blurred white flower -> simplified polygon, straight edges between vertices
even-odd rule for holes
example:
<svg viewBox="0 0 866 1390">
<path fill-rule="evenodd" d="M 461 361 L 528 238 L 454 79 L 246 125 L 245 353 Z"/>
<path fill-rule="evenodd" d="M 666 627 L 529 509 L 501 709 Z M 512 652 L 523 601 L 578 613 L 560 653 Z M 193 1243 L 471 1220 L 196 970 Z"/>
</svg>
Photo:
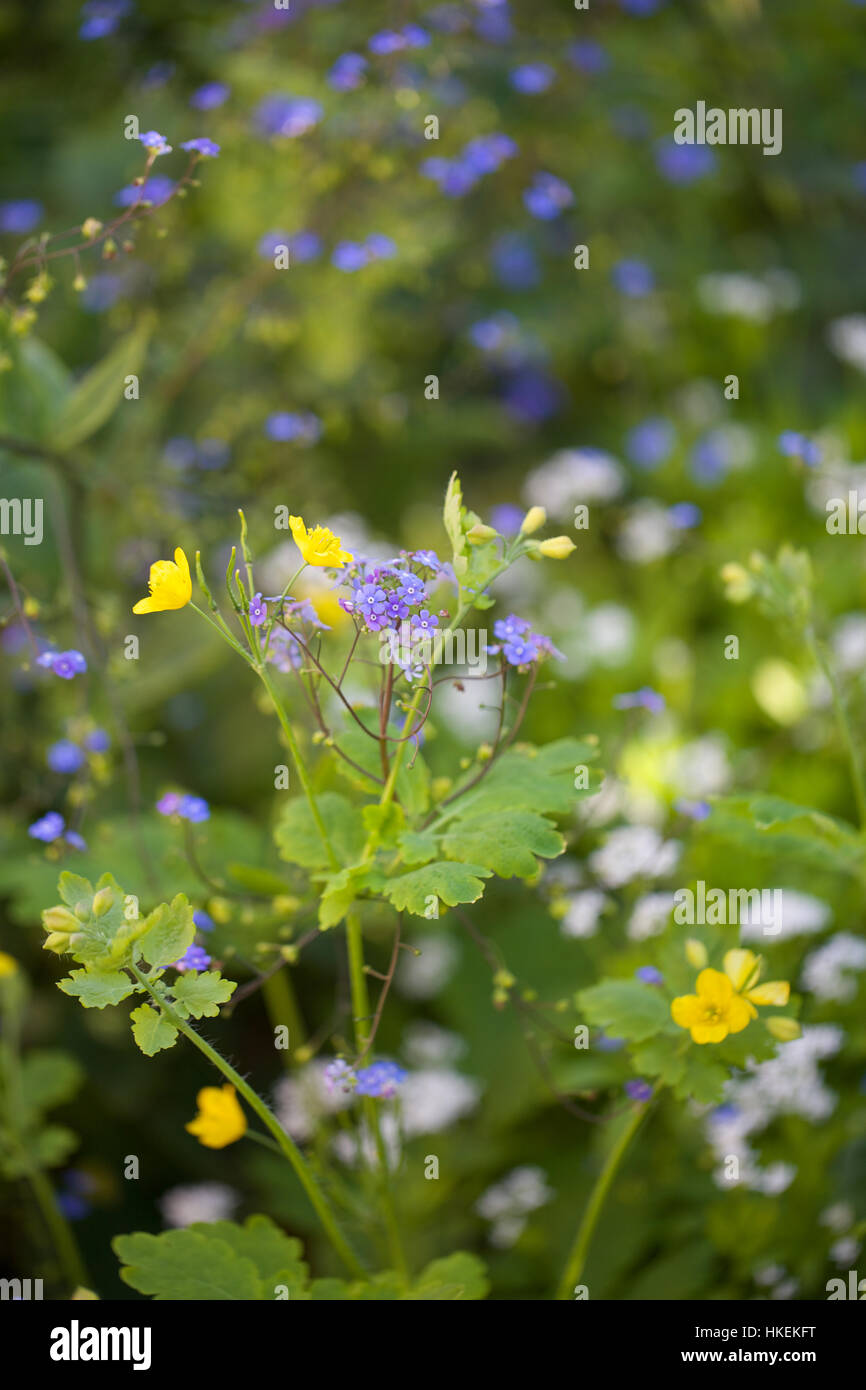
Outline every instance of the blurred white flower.
<svg viewBox="0 0 866 1390">
<path fill-rule="evenodd" d="M 438 994 L 448 981 L 459 960 L 459 948 L 452 939 L 443 934 L 435 935 L 430 933 L 416 938 L 412 945 L 422 953 L 417 956 L 403 951 L 395 977 L 395 988 L 406 997 L 414 999 L 429 999 Z"/>
<path fill-rule="evenodd" d="M 853 1207 L 849 1204 L 844 1202 L 840 1202 L 832 1205 L 824 1210 L 820 1215 L 819 1220 L 821 1224 L 838 1233 L 849 1230 L 853 1225 L 856 1219 L 856 1214 Z"/>
<path fill-rule="evenodd" d="M 212 1222 L 230 1219 L 241 1200 L 240 1194 L 227 1185 L 216 1182 L 180 1185 L 170 1189 L 160 1198 L 158 1203 L 165 1224 L 170 1227 L 185 1227 L 197 1222 Z"/>
<path fill-rule="evenodd" d="M 828 327 L 827 336 L 830 347 L 839 358 L 862 371 L 866 371 L 866 314 L 853 314 L 833 320 Z"/>
<path fill-rule="evenodd" d="M 822 1001 L 846 1002 L 854 998 L 857 992 L 857 982 L 848 972 L 866 971 L 866 940 L 845 932 L 838 932 L 808 956 L 803 964 L 802 977 L 803 988 Z"/>
<path fill-rule="evenodd" d="M 815 934 L 823 931 L 831 919 L 832 913 L 830 906 L 821 900 L 789 888 L 777 890 L 781 893 L 781 913 L 774 925 L 782 929 L 773 933 L 773 939 L 777 941 L 786 940 L 796 936 Z M 740 919 L 742 942 L 758 942 L 766 940 L 765 925 L 762 919 L 760 907 L 749 899 Z"/>
<path fill-rule="evenodd" d="M 560 928 L 562 935 L 573 938 L 589 938 L 597 932 L 600 917 L 609 900 L 601 890 L 588 889 L 572 895 L 567 899 L 568 905 L 565 914 L 561 919 Z"/>
<path fill-rule="evenodd" d="M 427 1020 L 419 1020 L 408 1024 L 403 1039 L 403 1052 L 410 1065 L 418 1067 L 442 1065 L 456 1062 L 467 1050 L 467 1043 L 460 1035 Z"/>
<path fill-rule="evenodd" d="M 524 498 L 528 504 L 544 506 L 551 517 L 560 520 L 572 519 L 575 504 L 610 501 L 622 494 L 625 484 L 625 472 L 617 459 L 602 450 L 586 448 L 561 450 L 554 454 L 551 459 L 529 473 L 523 491 Z"/>
<path fill-rule="evenodd" d="M 412 1071 L 401 1086 L 399 1093 L 399 1111 L 401 1128 L 407 1137 L 436 1133 L 448 1128 L 473 1110 L 477 1105 L 481 1095 L 481 1086 L 475 1081 L 449 1068 L 438 1067 Z"/>
<path fill-rule="evenodd" d="M 758 276 L 741 273 L 709 273 L 698 281 L 698 295 L 703 307 L 710 313 L 734 316 L 762 323 L 769 321 L 777 312 L 796 307 L 800 299 L 799 283 L 794 275 L 781 269 L 775 269 Z"/>
<path fill-rule="evenodd" d="M 731 773 L 726 750 L 726 742 L 721 734 L 712 733 L 683 745 L 672 754 L 665 772 L 666 777 L 681 796 L 696 799 L 721 793 L 729 785 Z"/>
<path fill-rule="evenodd" d="M 653 501 L 644 498 L 630 508 L 621 524 L 616 544 L 619 553 L 623 559 L 636 564 L 647 564 L 670 553 L 681 542 L 683 531 L 673 522 L 668 509 Z"/>
<path fill-rule="evenodd" d="M 630 939 L 638 941 L 660 934 L 669 922 L 675 905 L 673 892 L 656 892 L 642 896 L 635 904 L 628 923 L 627 934 Z"/>
<path fill-rule="evenodd" d="M 589 856 L 589 865 L 595 875 L 607 887 L 617 887 L 641 877 L 660 878 L 670 873 L 678 862 L 682 847 L 679 841 L 665 841 L 653 827 L 641 825 L 628 825 L 617 828 L 610 833 L 604 844 Z"/>
<path fill-rule="evenodd" d="M 353 1101 L 353 1093 L 336 1088 L 331 1092 L 325 1083 L 324 1074 L 329 1064 L 326 1059 L 314 1059 L 294 1075 L 281 1078 L 273 1089 L 274 1112 L 281 1125 L 296 1140 L 303 1142 L 313 1137 L 318 1121 L 323 1117 L 347 1108 Z"/>
<path fill-rule="evenodd" d="M 829 1252 L 831 1257 L 837 1265 L 850 1267 L 857 1258 L 861 1249 L 861 1242 L 853 1236 L 846 1236 L 836 1241 L 831 1247 Z"/>
<path fill-rule="evenodd" d="M 500 1248 L 505 1248 L 515 1243 L 525 1228 L 528 1214 L 551 1201 L 556 1193 L 547 1185 L 546 1174 L 542 1168 L 534 1166 L 523 1166 L 515 1169 L 498 1183 L 487 1189 L 477 1201 L 475 1209 L 484 1219 L 493 1223 L 489 1238 L 491 1243 Z"/>
<path fill-rule="evenodd" d="M 842 617 L 835 625 L 831 641 L 832 648 L 838 667 L 845 672 L 861 671 L 866 665 L 866 613 L 852 613 Z"/>
</svg>

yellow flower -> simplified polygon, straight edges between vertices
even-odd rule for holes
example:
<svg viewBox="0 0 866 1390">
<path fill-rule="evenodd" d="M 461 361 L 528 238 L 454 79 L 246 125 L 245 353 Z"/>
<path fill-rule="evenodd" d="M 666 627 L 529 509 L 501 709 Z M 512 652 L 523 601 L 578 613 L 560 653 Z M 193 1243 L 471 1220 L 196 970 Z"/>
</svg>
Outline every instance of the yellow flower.
<svg viewBox="0 0 866 1390">
<path fill-rule="evenodd" d="M 333 534 L 329 529 L 318 526 L 308 530 L 301 517 L 289 516 L 289 522 L 293 538 L 305 562 L 313 567 L 339 567 L 353 561 L 353 556 L 342 548 L 341 539 Z"/>
<path fill-rule="evenodd" d="M 545 524 L 547 517 L 546 510 L 542 507 L 537 505 L 531 507 L 526 514 L 521 525 L 520 530 L 520 535 L 531 535 Z"/>
<path fill-rule="evenodd" d="M 151 565 L 148 586 L 151 594 L 134 605 L 133 612 L 137 614 L 180 609 L 191 601 L 192 589 L 189 566 L 184 551 L 177 547 L 174 553 L 174 561 L 160 560 Z"/>
<path fill-rule="evenodd" d="M 787 982 L 778 981 L 757 985 L 762 962 L 752 951 L 734 948 L 726 953 L 723 961 L 724 973 L 710 968 L 701 971 L 696 980 L 696 994 L 680 996 L 671 1001 L 671 1014 L 677 1025 L 690 1030 L 693 1042 L 701 1044 L 722 1042 L 728 1035 L 742 1031 L 757 1014 L 756 1005 L 784 1006 L 788 1002 L 790 987 Z"/>
<path fill-rule="evenodd" d="M 538 544 L 539 553 L 548 558 L 565 559 L 577 548 L 570 538 L 564 535 L 560 535 L 543 541 Z"/>
<path fill-rule="evenodd" d="M 0 978 L 12 976 L 17 973 L 18 969 L 17 961 L 11 956 L 4 952 L 0 952 Z"/>
<path fill-rule="evenodd" d="M 185 1126 L 186 1130 L 196 1136 L 202 1145 L 214 1149 L 225 1147 L 241 1138 L 247 1130 L 247 1120 L 237 1099 L 234 1086 L 227 1084 L 220 1087 L 204 1087 L 197 1094 L 198 1113 L 194 1120 Z"/>
</svg>

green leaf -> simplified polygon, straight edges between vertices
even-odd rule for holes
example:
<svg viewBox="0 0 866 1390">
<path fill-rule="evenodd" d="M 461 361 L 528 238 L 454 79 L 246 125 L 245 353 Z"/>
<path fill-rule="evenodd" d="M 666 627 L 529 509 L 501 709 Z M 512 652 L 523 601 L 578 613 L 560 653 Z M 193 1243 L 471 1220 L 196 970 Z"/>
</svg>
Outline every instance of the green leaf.
<svg viewBox="0 0 866 1390">
<path fill-rule="evenodd" d="M 669 1005 L 657 988 L 636 980 L 605 980 L 597 985 L 581 991 L 577 994 L 577 1004 L 589 1024 L 609 1030 L 612 1036 L 638 1042 L 648 1039 L 663 1030 L 670 1021 Z"/>
<path fill-rule="evenodd" d="M 290 800 L 282 811 L 274 833 L 281 858 L 309 869 L 329 868 L 330 862 L 321 836 L 305 796 Z M 337 793 L 323 793 L 316 798 L 319 811 L 338 858 L 343 863 L 354 863 L 362 853 L 366 837 L 358 810 L 344 797 Z"/>
<path fill-rule="evenodd" d="M 290 1286 L 303 1286 L 307 1283 L 309 1271 L 302 1259 L 301 1241 L 287 1235 L 267 1216 L 258 1214 L 249 1217 L 242 1226 L 233 1222 L 195 1223 L 185 1228 L 213 1240 L 222 1241 L 231 1248 L 235 1255 L 252 1263 L 262 1282 L 264 1299 L 273 1297 L 274 1286 L 282 1282 Z"/>
<path fill-rule="evenodd" d="M 634 1048 L 632 1058 L 636 1072 L 644 1076 L 657 1077 L 666 1084 L 672 1085 L 680 1081 L 686 1070 L 685 1050 L 683 1046 L 685 1035 L 681 1030 L 677 1035 L 661 1033 Z"/>
<path fill-rule="evenodd" d="M 461 522 L 463 509 L 462 502 L 462 491 L 458 474 L 455 470 L 449 479 L 443 509 L 443 524 L 452 547 L 453 557 L 456 559 L 462 555 L 466 547 L 466 543 Z"/>
<path fill-rule="evenodd" d="M 145 315 L 131 332 L 118 342 L 97 365 L 87 372 L 66 397 L 49 433 L 51 447 L 61 452 L 71 450 L 92 436 L 110 417 L 119 403 L 123 400 L 126 375 L 138 373 L 154 321 L 152 315 Z"/>
<path fill-rule="evenodd" d="M 60 876 L 58 883 L 58 889 L 62 902 L 74 912 L 80 905 L 82 911 L 90 913 L 94 892 L 93 887 L 89 880 L 71 872 L 65 870 Z"/>
<path fill-rule="evenodd" d="M 355 865 L 332 875 L 328 878 L 320 899 L 318 921 L 320 928 L 324 930 L 335 926 L 343 920 L 369 875 L 370 865 Z"/>
<path fill-rule="evenodd" d="M 13 359 L 14 369 L 0 373 L 0 431 L 18 439 L 45 441 L 71 387 L 71 374 L 53 350 L 35 336 L 6 338 L 3 334 L 2 349 Z"/>
<path fill-rule="evenodd" d="M 174 1045 L 178 1036 L 178 1030 L 172 1023 L 148 1004 L 142 1004 L 130 1014 L 133 1035 L 138 1046 L 146 1055 L 151 1056 Z"/>
<path fill-rule="evenodd" d="M 274 896 L 279 896 L 292 893 L 291 885 L 269 870 L 255 866 L 232 862 L 227 865 L 227 872 L 239 885 L 255 893 Z"/>
<path fill-rule="evenodd" d="M 80 1087 L 84 1078 L 82 1068 L 75 1059 L 65 1052 L 54 1049 L 37 1049 L 26 1054 L 20 1064 L 20 1086 L 22 1105 L 22 1120 L 25 1126 L 29 1124 L 44 1111 L 70 1100 Z"/>
<path fill-rule="evenodd" d="M 342 750 L 368 775 L 364 775 L 340 758 L 335 765 L 337 772 L 354 786 L 368 794 L 380 795 L 382 772 L 378 742 L 366 735 L 350 717 L 346 715 L 346 720 L 337 740 Z M 429 808 L 431 778 L 429 769 L 422 754 L 412 745 L 405 751 L 396 782 L 396 795 L 408 819 L 422 814 Z M 369 727 L 378 729 L 378 712 L 370 708 L 356 708 L 355 713 Z M 391 724 L 387 730 L 392 739 L 402 731 Z M 392 756 L 397 745 L 393 741 L 388 745 Z"/>
<path fill-rule="evenodd" d="M 433 1261 L 423 1270 L 408 1296 L 410 1300 L 430 1300 L 447 1301 L 484 1299 L 489 1291 L 489 1284 L 484 1263 L 475 1255 L 465 1252 L 456 1252 L 452 1255 Z"/>
<path fill-rule="evenodd" d="M 196 1019 L 218 1016 L 219 1006 L 227 1002 L 237 987 L 235 982 L 224 979 L 218 971 L 206 971 L 201 973 L 190 972 L 179 975 L 172 986 L 172 992 L 176 1003 L 180 1004 L 185 1011 Z"/>
<path fill-rule="evenodd" d="M 594 793 L 600 784 L 599 773 L 590 774 L 587 789 L 575 789 L 575 767 L 588 765 L 598 757 L 596 746 L 583 741 L 569 738 L 557 741 L 539 750 L 532 748 L 508 749 L 498 760 L 484 779 L 452 804 L 443 819 L 499 815 L 505 807 L 510 811 L 524 810 L 542 814 L 567 814 L 575 800 Z"/>
<path fill-rule="evenodd" d="M 496 816 L 475 816 L 455 821 L 442 840 L 443 850 L 451 859 L 482 864 L 501 877 L 533 878 L 539 870 L 536 857 L 553 858 L 565 851 L 565 841 L 549 820 L 531 811 L 516 811 L 508 808 Z"/>
<path fill-rule="evenodd" d="M 380 847 L 396 847 L 399 836 L 405 825 L 405 815 L 402 807 L 394 802 L 385 807 L 373 803 L 362 808 L 362 818 L 367 833 L 377 833 Z"/>
<path fill-rule="evenodd" d="M 406 910 L 418 916 L 437 916 L 437 903 L 442 902 L 449 906 L 477 901 L 483 895 L 484 887 L 482 880 L 492 875 L 488 868 L 474 864 L 462 864 L 446 861 L 439 861 L 386 881 L 382 890 L 398 911 Z"/>
<path fill-rule="evenodd" d="M 139 945 L 145 959 L 154 967 L 168 966 L 182 957 L 193 941 L 196 929 L 193 917 L 193 910 L 184 894 L 176 895 L 170 904 L 160 904 L 146 919 L 139 934 Z"/>
<path fill-rule="evenodd" d="M 436 857 L 438 850 L 436 837 L 430 831 L 410 831 L 406 830 L 397 838 L 403 861 L 407 866 L 423 865 Z"/>
<path fill-rule="evenodd" d="M 725 1086 L 730 1074 L 729 1068 L 716 1060 L 716 1050 L 712 1044 L 694 1044 L 685 1052 L 685 1068 L 682 1076 L 674 1085 L 674 1095 L 681 1100 L 692 1099 L 701 1104 L 716 1104 L 722 1100 Z"/>
<path fill-rule="evenodd" d="M 92 970 L 73 970 L 68 977 L 58 982 L 58 988 L 66 994 L 79 999 L 83 1007 L 103 1009 L 107 1006 L 118 1004 L 140 988 L 125 973 L 117 971 L 104 971 Z"/>
<path fill-rule="evenodd" d="M 866 847 L 859 833 L 850 825 L 811 808 L 791 803 L 780 797 L 762 794 L 757 796 L 716 798 L 713 803 L 713 813 L 701 827 L 702 833 L 744 848 L 751 852 L 792 860 L 799 866 L 863 877 L 866 872 Z"/>
<path fill-rule="evenodd" d="M 264 1296 L 263 1285 L 253 1260 L 241 1257 L 225 1240 L 202 1234 L 200 1229 L 183 1228 L 154 1235 L 143 1233 L 117 1236 L 112 1243 L 112 1248 L 122 1262 L 121 1277 L 126 1284 L 158 1301 L 242 1301 L 261 1300 Z"/>
</svg>

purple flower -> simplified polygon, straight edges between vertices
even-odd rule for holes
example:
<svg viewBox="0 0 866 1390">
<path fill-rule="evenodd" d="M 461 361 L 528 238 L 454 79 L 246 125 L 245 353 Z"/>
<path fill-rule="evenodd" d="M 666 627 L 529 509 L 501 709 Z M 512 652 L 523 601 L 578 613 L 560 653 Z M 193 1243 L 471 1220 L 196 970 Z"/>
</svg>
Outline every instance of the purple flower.
<svg viewBox="0 0 866 1390">
<path fill-rule="evenodd" d="M 171 152 L 172 148 L 167 142 L 164 136 L 154 130 L 143 133 L 139 137 L 140 141 L 148 152 L 157 156 L 166 154 Z"/>
<path fill-rule="evenodd" d="M 0 231 L 14 235 L 25 235 L 38 225 L 43 215 L 43 207 L 41 203 L 35 200 L 27 199 L 8 201 L 0 205 Z"/>
<path fill-rule="evenodd" d="M 780 434 L 777 441 L 780 452 L 786 456 L 799 458 L 809 467 L 821 464 L 821 451 L 819 446 L 801 433 L 791 430 L 786 430 Z"/>
<path fill-rule="evenodd" d="M 469 335 L 474 344 L 484 352 L 495 352 L 510 342 L 514 342 L 519 331 L 519 323 L 515 316 L 506 310 L 486 319 L 478 321 L 469 328 Z"/>
<path fill-rule="evenodd" d="M 353 273 L 368 264 L 369 254 L 364 244 L 350 241 L 341 241 L 335 248 L 332 254 L 331 261 L 334 266 L 345 273 Z"/>
<path fill-rule="evenodd" d="M 210 810 L 207 802 L 202 798 L 191 795 L 185 795 L 180 798 L 177 810 L 179 815 L 192 823 L 199 823 L 208 820 L 210 816 Z"/>
<path fill-rule="evenodd" d="M 663 0 L 620 0 L 623 9 L 634 16 L 644 17 L 655 13 L 663 2 Z"/>
<path fill-rule="evenodd" d="M 329 1063 L 325 1068 L 323 1074 L 323 1080 L 326 1088 L 330 1094 L 339 1093 L 348 1094 L 354 1089 L 357 1079 L 354 1071 L 350 1065 L 343 1060 L 338 1059 Z"/>
<path fill-rule="evenodd" d="M 674 504 L 668 509 L 668 516 L 675 527 L 684 530 L 690 529 L 700 523 L 702 519 L 702 511 L 696 504 L 687 501 Z"/>
<path fill-rule="evenodd" d="M 689 144 L 678 145 L 672 137 L 663 139 L 657 143 L 655 156 L 658 169 L 669 182 L 677 184 L 688 184 L 708 175 L 715 170 L 717 161 L 713 152 L 709 147 Z"/>
<path fill-rule="evenodd" d="M 266 603 L 262 601 L 262 595 L 260 591 L 254 596 L 249 605 L 248 616 L 253 627 L 259 627 L 266 621 L 268 616 Z"/>
<path fill-rule="evenodd" d="M 535 658 L 536 652 L 535 646 L 531 638 L 527 639 L 515 636 L 507 641 L 502 649 L 508 663 L 517 667 L 530 665 Z"/>
<path fill-rule="evenodd" d="M 402 50 L 408 46 L 405 36 L 395 31 L 385 30 L 373 35 L 368 42 L 368 47 L 371 52 L 378 55 L 387 55 Z"/>
<path fill-rule="evenodd" d="M 269 416 L 265 424 L 265 433 L 275 442 L 297 442 L 307 445 L 315 444 L 321 436 L 321 421 L 311 412 L 278 412 Z"/>
<path fill-rule="evenodd" d="M 396 1093 L 397 1088 L 407 1076 L 407 1072 L 396 1063 L 388 1061 L 378 1061 L 357 1072 L 357 1094 L 385 1099 L 392 1098 Z"/>
<path fill-rule="evenodd" d="M 460 161 L 464 168 L 480 176 L 497 171 L 506 160 L 516 156 L 518 146 L 510 137 L 499 132 L 476 137 L 465 146 L 460 157 Z"/>
<path fill-rule="evenodd" d="M 695 801 L 681 798 L 674 801 L 674 809 L 680 814 L 698 822 L 704 820 L 711 814 L 711 806 L 705 801 Z"/>
<path fill-rule="evenodd" d="M 647 1082 L 636 1079 L 627 1081 L 624 1088 L 629 1097 L 633 1100 L 644 1103 L 651 1099 L 653 1092 L 652 1088 Z"/>
<path fill-rule="evenodd" d="M 97 728 L 86 735 L 84 740 L 85 746 L 90 752 L 101 753 L 108 751 L 110 744 L 110 738 L 108 734 L 105 730 Z"/>
<path fill-rule="evenodd" d="M 661 985 L 665 982 L 662 975 L 654 966 L 644 966 L 637 969 L 635 973 L 637 978 L 643 982 L 653 985 Z"/>
<path fill-rule="evenodd" d="M 413 632 L 418 631 L 425 634 L 430 633 L 439 626 L 439 618 L 427 609 L 423 609 L 418 613 L 412 615 L 411 623 Z"/>
<path fill-rule="evenodd" d="M 213 81 L 205 84 L 192 93 L 189 102 L 190 106 L 198 110 L 207 111 L 217 108 L 224 104 L 230 94 L 230 86 L 218 81 Z"/>
<path fill-rule="evenodd" d="M 527 367 L 511 374 L 506 381 L 503 396 L 505 407 L 509 413 L 524 424 L 533 425 L 542 423 L 558 412 L 563 406 L 563 391 L 561 385 L 547 373 L 537 368 Z"/>
<path fill-rule="evenodd" d="M 188 151 L 193 151 L 204 157 L 217 157 L 220 153 L 220 146 L 210 139 L 206 137 L 198 137 L 182 143 L 181 148 Z"/>
<path fill-rule="evenodd" d="M 491 509 L 490 518 L 490 524 L 502 535 L 509 538 L 518 534 L 525 514 L 524 509 L 514 504 L 498 504 Z"/>
<path fill-rule="evenodd" d="M 330 86 L 337 90 L 345 91 L 356 89 L 362 84 L 368 60 L 358 53 L 349 52 L 341 55 L 336 61 L 329 74 L 327 79 Z"/>
<path fill-rule="evenodd" d="M 398 593 L 391 593 L 388 597 L 385 611 L 389 624 L 395 626 L 400 622 L 408 617 L 410 611 L 408 605 L 403 601 Z"/>
<path fill-rule="evenodd" d="M 47 843 L 51 843 L 60 837 L 64 831 L 65 823 L 63 816 L 56 812 L 49 812 L 28 827 L 28 833 L 31 837 Z"/>
<path fill-rule="evenodd" d="M 538 284 L 540 277 L 539 267 L 531 245 L 526 238 L 517 233 L 504 233 L 497 238 L 491 249 L 491 262 L 495 273 L 501 284 L 510 289 L 529 289 Z"/>
<path fill-rule="evenodd" d="M 523 193 L 523 203 L 532 216 L 542 220 L 552 220 L 574 203 L 574 196 L 568 185 L 555 176 L 543 171 L 535 175 L 533 182 Z"/>
<path fill-rule="evenodd" d="M 413 606 L 421 602 L 426 596 L 425 587 L 421 579 L 413 575 L 409 574 L 403 578 L 399 592 L 400 599 L 408 605 Z"/>
<path fill-rule="evenodd" d="M 397 251 L 396 245 L 392 238 L 380 233 L 374 233 L 367 237 L 364 244 L 369 259 L 389 259 L 396 255 Z"/>
<path fill-rule="evenodd" d="M 215 923 L 208 913 L 200 909 L 196 909 L 193 913 L 193 920 L 197 930 L 207 933 L 213 931 L 215 927 Z"/>
<path fill-rule="evenodd" d="M 170 792 L 163 795 L 156 804 L 156 809 L 161 815 L 168 816 L 179 813 L 181 798 L 179 793 Z"/>
<path fill-rule="evenodd" d="M 198 971 L 205 970 L 211 963 L 211 958 L 204 949 L 196 944 L 192 944 L 188 948 L 183 957 L 174 963 L 174 968 L 181 971 L 188 970 Z"/>
<path fill-rule="evenodd" d="M 614 1052 L 622 1050 L 626 1044 L 625 1039 L 608 1035 L 603 1032 L 595 1039 L 595 1045 L 599 1050 L 607 1052 Z"/>
<path fill-rule="evenodd" d="M 450 566 L 445 566 L 434 550 L 418 550 L 411 553 L 409 559 L 437 574 L 450 570 Z M 405 597 L 406 580 L 403 584 L 403 596 Z"/>
<path fill-rule="evenodd" d="M 317 101 L 307 98 L 297 98 L 281 94 L 272 94 L 261 101 L 257 107 L 254 119 L 259 131 L 266 136 L 275 136 L 289 138 L 296 138 L 314 128 L 323 117 L 323 108 Z"/>
<path fill-rule="evenodd" d="M 87 666 L 84 656 L 77 650 L 71 649 L 60 653 L 48 652 L 42 654 L 37 660 L 37 664 L 52 671 L 56 676 L 69 681 L 76 675 L 86 672 Z"/>
<path fill-rule="evenodd" d="M 85 754 L 77 745 L 68 740 L 61 740 L 50 746 L 47 752 L 47 762 L 52 771 L 63 774 L 74 774 L 85 763 Z"/>
<path fill-rule="evenodd" d="M 671 422 L 661 417 L 651 417 L 643 421 L 632 429 L 626 437 L 626 451 L 630 459 L 640 467 L 650 470 L 662 465 L 671 454 L 675 441 L 675 432 Z"/>
<path fill-rule="evenodd" d="M 505 619 L 496 620 L 494 624 L 494 635 L 502 641 L 512 641 L 525 636 L 531 629 L 531 624 L 527 621 L 521 619 L 512 613 Z"/>
<path fill-rule="evenodd" d="M 130 185 L 118 192 L 114 199 L 115 203 L 123 207 L 129 207 L 139 202 L 147 202 L 155 206 L 161 205 L 170 198 L 175 188 L 175 182 L 167 176 L 159 174 L 154 174 L 149 177 L 143 185 Z"/>
<path fill-rule="evenodd" d="M 355 588 L 353 598 L 354 610 L 360 614 L 369 627 L 371 619 L 375 619 L 385 613 L 387 598 L 385 591 L 374 583 L 368 582 Z"/>
<path fill-rule="evenodd" d="M 612 268 L 611 275 L 616 288 L 627 297 L 642 297 L 651 292 L 654 287 L 654 275 L 649 266 L 643 261 L 626 259 L 619 262 Z"/>
<path fill-rule="evenodd" d="M 103 38 L 115 31 L 121 20 L 132 8 L 131 0 L 87 0 L 81 11 L 82 18 L 78 36 L 86 41 Z"/>
<path fill-rule="evenodd" d="M 86 843 L 81 835 L 74 831 L 68 830 L 65 836 L 65 841 L 74 848 L 80 851 L 86 851 Z"/>
<path fill-rule="evenodd" d="M 555 79 L 555 70 L 546 63 L 534 63 L 520 66 L 512 70 L 509 80 L 514 89 L 524 94 L 538 94 L 547 91 Z"/>
<path fill-rule="evenodd" d="M 584 40 L 573 43 L 568 50 L 568 55 L 573 64 L 581 71 L 588 74 L 598 74 L 608 69 L 610 60 L 604 48 L 598 43 L 592 40 Z"/>
<path fill-rule="evenodd" d="M 665 700 L 662 695 L 649 687 L 643 687 L 636 691 L 624 693 L 614 697 L 613 706 L 617 709 L 642 708 L 654 714 L 661 713 L 665 707 Z"/>
</svg>

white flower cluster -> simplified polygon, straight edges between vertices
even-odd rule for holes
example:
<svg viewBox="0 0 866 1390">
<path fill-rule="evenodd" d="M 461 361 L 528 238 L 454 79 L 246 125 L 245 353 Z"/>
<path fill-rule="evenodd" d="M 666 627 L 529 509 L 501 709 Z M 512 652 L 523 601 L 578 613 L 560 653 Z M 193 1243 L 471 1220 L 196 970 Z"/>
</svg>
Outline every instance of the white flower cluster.
<svg viewBox="0 0 866 1390">
<path fill-rule="evenodd" d="M 835 934 L 807 957 L 803 965 L 802 978 L 803 988 L 820 1000 L 843 1002 L 851 1000 L 857 993 L 857 981 L 845 972 L 866 970 L 866 941 L 849 933 L 841 932 Z"/>
<path fill-rule="evenodd" d="M 486 1190 L 476 1203 L 476 1210 L 482 1218 L 492 1223 L 489 1237 L 491 1244 L 499 1248 L 506 1248 L 514 1244 L 526 1227 L 528 1214 L 548 1203 L 555 1194 L 548 1184 L 543 1169 L 536 1166 L 522 1166 L 516 1168 L 498 1183 Z"/>
<path fill-rule="evenodd" d="M 167 1191 L 159 1200 L 159 1205 L 165 1224 L 169 1227 L 186 1227 L 198 1222 L 214 1222 L 231 1218 L 240 1201 L 240 1195 L 226 1184 L 214 1182 L 179 1185 Z"/>
<path fill-rule="evenodd" d="M 660 878 L 669 874 L 678 862 L 682 847 L 679 841 L 665 841 L 655 828 L 644 825 L 629 825 L 616 828 L 608 836 L 604 844 L 589 856 L 589 865 L 595 875 L 607 888 L 619 887 L 638 878 Z"/>
<path fill-rule="evenodd" d="M 550 516 L 560 521 L 572 519 L 575 504 L 612 501 L 623 492 L 625 484 L 625 472 L 616 458 L 601 450 L 585 448 L 558 451 L 546 462 L 529 473 L 524 489 L 524 498 L 530 505 L 542 505 Z"/>
</svg>

